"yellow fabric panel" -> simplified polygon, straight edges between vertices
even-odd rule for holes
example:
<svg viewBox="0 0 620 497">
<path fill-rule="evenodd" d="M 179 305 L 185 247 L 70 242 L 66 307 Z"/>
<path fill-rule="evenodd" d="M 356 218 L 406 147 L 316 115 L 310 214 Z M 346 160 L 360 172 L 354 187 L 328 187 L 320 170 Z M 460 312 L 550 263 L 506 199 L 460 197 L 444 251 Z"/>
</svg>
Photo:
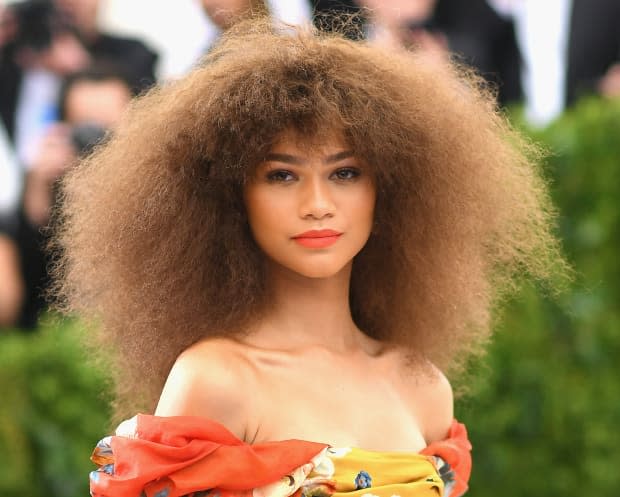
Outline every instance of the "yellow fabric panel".
<svg viewBox="0 0 620 497">
<path fill-rule="evenodd" d="M 315 466 L 302 485 L 301 494 L 306 497 L 319 497 L 329 494 L 333 497 L 362 497 L 366 496 L 391 497 L 395 496 L 436 497 L 442 495 L 444 486 L 431 458 L 415 453 L 381 452 L 352 448 L 328 448 L 322 457 L 315 462 Z"/>
</svg>

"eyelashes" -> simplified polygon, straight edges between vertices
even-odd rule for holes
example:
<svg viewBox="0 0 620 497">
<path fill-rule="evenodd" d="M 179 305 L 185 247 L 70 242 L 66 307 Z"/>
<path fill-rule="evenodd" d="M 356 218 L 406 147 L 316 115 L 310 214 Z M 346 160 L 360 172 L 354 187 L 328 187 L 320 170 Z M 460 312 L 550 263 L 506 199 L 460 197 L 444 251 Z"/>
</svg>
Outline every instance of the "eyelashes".
<svg viewBox="0 0 620 497">
<path fill-rule="evenodd" d="M 266 177 L 269 182 L 276 183 L 284 183 L 293 181 L 298 178 L 290 171 L 282 169 L 273 170 L 268 172 Z"/>
<path fill-rule="evenodd" d="M 330 175 L 329 179 L 341 182 L 349 182 L 354 181 L 361 176 L 362 172 L 359 167 L 346 166 L 335 169 Z M 266 177 L 267 181 L 271 183 L 287 183 L 295 181 L 299 179 L 298 175 L 294 172 L 286 169 L 275 169 L 267 172 Z"/>
<path fill-rule="evenodd" d="M 345 181 L 354 180 L 358 178 L 361 174 L 361 169 L 354 167 L 344 167 L 338 169 L 332 173 L 330 177 L 334 177 L 339 180 Z"/>
</svg>

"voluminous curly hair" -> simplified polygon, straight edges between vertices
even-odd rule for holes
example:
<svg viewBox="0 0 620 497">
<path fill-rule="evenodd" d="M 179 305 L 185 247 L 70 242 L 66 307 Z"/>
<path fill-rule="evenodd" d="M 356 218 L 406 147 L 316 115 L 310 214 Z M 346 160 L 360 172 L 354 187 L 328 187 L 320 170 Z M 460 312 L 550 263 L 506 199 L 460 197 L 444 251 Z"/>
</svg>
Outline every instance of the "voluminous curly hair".
<svg viewBox="0 0 620 497">
<path fill-rule="evenodd" d="M 421 54 L 387 50 L 304 29 L 274 28 L 269 22 L 253 20 L 232 28 L 194 71 L 182 80 L 166 84 L 135 100 L 111 138 L 64 178 L 61 223 L 56 242 L 60 249 L 58 290 L 67 310 L 91 319 L 116 378 L 119 416 L 136 409 L 152 410 L 170 367 L 183 349 L 208 336 L 244 333 L 266 307 L 263 257 L 249 231 L 242 195 L 243 184 L 280 135 L 289 129 L 312 141 L 333 132 L 342 133 L 351 149 L 371 167 L 377 186 L 376 231 L 354 261 L 349 302 L 356 323 L 368 336 L 406 348 L 414 360 L 431 361 L 447 371 L 480 350 L 491 328 L 491 309 L 521 273 L 545 280 L 562 261 L 552 230 L 553 211 L 537 165 L 537 151 L 513 131 L 496 108 L 493 97 L 477 77 L 450 63 L 433 61 Z"/>
</svg>

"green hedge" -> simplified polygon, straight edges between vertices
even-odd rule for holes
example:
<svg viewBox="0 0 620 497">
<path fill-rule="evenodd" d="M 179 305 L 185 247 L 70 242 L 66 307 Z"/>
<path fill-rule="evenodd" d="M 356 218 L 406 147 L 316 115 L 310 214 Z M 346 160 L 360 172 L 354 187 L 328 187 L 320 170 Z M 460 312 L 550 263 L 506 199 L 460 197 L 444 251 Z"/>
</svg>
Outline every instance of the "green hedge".
<svg viewBox="0 0 620 497">
<path fill-rule="evenodd" d="M 509 305 L 486 362 L 470 395 L 457 406 L 469 428 L 474 445 L 474 469 L 470 492 L 477 497 L 518 496 L 554 496 L 617 495 L 620 488 L 620 452 L 618 430 L 620 423 L 620 204 L 620 102 L 586 100 L 550 127 L 540 132 L 530 131 L 534 139 L 544 144 L 551 154 L 547 161 L 547 170 L 552 182 L 554 200 L 560 211 L 560 233 L 567 256 L 576 271 L 574 285 L 558 301 L 552 302 L 531 287 L 526 288 Z"/>
<path fill-rule="evenodd" d="M 104 434 L 110 413 L 106 386 L 102 375 L 89 365 L 80 346 L 75 327 L 67 324 L 42 326 L 35 334 L 10 333 L 0 337 L 0 448 L 0 495 L 8 497 L 75 497 L 88 495 L 88 472 L 94 468 L 88 458 L 95 442 Z"/>
<path fill-rule="evenodd" d="M 567 255 L 577 271 L 574 285 L 558 301 L 551 301 L 529 286 L 510 302 L 484 365 L 478 366 L 469 395 L 456 403 L 457 416 L 467 424 L 474 447 L 474 467 L 470 495 L 478 497 L 616 495 L 620 486 L 620 454 L 617 429 L 620 424 L 620 290 L 620 264 L 616 255 L 620 242 L 620 104 L 586 100 L 551 127 L 541 132 L 530 131 L 534 140 L 542 142 L 551 152 L 546 168 L 553 183 L 553 195 L 561 213 L 560 229 Z M 105 431 L 109 412 L 103 375 L 88 365 L 78 344 L 76 328 L 68 325 L 46 326 L 33 335 L 9 334 L 0 338 L 0 447 L 8 447 L 0 452 L 0 496 L 75 497 L 87 495 L 88 458 L 93 444 Z"/>
</svg>

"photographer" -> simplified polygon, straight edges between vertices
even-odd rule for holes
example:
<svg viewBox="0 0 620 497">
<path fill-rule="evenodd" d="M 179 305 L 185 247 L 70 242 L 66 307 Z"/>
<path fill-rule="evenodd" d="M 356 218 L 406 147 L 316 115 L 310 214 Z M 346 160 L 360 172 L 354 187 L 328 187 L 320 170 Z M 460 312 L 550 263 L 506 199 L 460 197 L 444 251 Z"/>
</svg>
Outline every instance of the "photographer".
<svg viewBox="0 0 620 497">
<path fill-rule="evenodd" d="M 57 119 L 57 106 L 58 93 L 63 77 L 90 65 L 90 56 L 84 47 L 75 28 L 48 2 L 43 0 L 30 0 L 12 3 L 0 12 L 1 35 L 0 54 L 0 114 L 20 164 L 25 167 L 32 162 L 41 137 L 49 125 Z"/>
<path fill-rule="evenodd" d="M 54 183 L 75 160 L 77 156 L 87 151 L 118 120 L 131 97 L 130 85 L 121 73 L 110 67 L 100 66 L 76 73 L 67 78 L 60 90 L 59 107 L 61 121 L 51 126 L 43 137 L 34 160 L 30 165 L 24 195 L 24 210 L 27 218 L 33 225 L 44 226 L 49 218 L 49 210 L 52 204 L 52 188 Z"/>
<path fill-rule="evenodd" d="M 110 63 L 122 69 L 131 85 L 132 92 L 136 95 L 153 85 L 156 79 L 155 74 L 156 65 L 158 61 L 158 54 L 140 40 L 102 31 L 99 21 L 99 14 L 103 2 L 99 0 L 51 0 L 54 6 L 76 29 L 86 49 L 96 63 Z"/>
<path fill-rule="evenodd" d="M 60 90 L 59 108 L 62 121 L 50 127 L 44 137 L 27 174 L 17 239 L 20 251 L 22 276 L 25 282 L 25 298 L 18 326 L 31 329 L 36 326 L 39 312 L 45 307 L 44 290 L 48 284 L 47 264 L 48 260 L 44 250 L 48 235 L 50 218 L 55 199 L 55 186 L 59 178 L 74 164 L 78 157 L 89 152 L 117 122 L 132 96 L 130 83 L 122 73 L 110 66 L 99 66 L 73 74 L 66 79 Z"/>
<path fill-rule="evenodd" d="M 406 0 L 356 0 L 357 4 L 365 8 L 369 23 L 367 29 L 370 40 L 388 46 L 399 46 L 421 50 L 431 56 L 448 58 L 455 54 L 458 60 L 476 69 L 497 91 L 498 102 L 502 105 L 520 100 L 522 95 L 519 72 L 520 68 L 520 57 L 516 42 L 513 25 L 511 19 L 505 19 L 492 8 L 487 0 Z"/>
</svg>

